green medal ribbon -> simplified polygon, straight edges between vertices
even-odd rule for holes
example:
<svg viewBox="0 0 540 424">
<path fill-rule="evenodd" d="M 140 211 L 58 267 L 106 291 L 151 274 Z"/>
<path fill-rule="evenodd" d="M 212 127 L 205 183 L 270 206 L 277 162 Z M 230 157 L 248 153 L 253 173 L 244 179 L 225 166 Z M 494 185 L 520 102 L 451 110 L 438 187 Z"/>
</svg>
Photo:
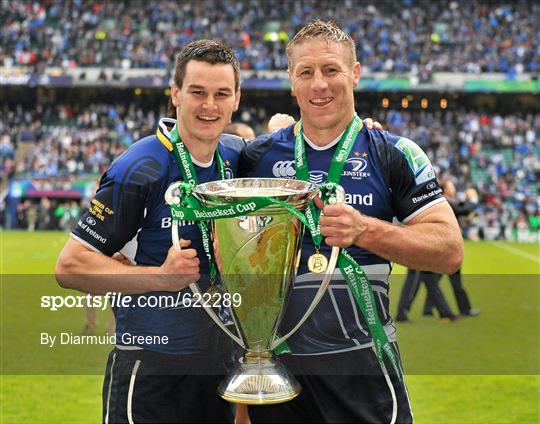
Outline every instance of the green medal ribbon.
<svg viewBox="0 0 540 424">
<path fill-rule="evenodd" d="M 170 205 L 172 220 L 192 220 L 197 222 L 224 218 L 229 218 L 243 216 L 259 210 L 271 205 L 277 205 L 281 206 L 301 221 L 304 225 L 308 226 L 309 224 L 305 215 L 293 207 L 282 201 L 269 197 L 253 197 L 227 205 L 202 208 L 197 200 L 192 194 L 193 186 L 189 183 L 181 183 L 179 187 L 180 191 L 180 197 L 182 200 L 179 205 Z"/>
<path fill-rule="evenodd" d="M 195 220 L 201 231 L 204 248 L 210 263 L 211 276 L 216 277 L 217 271 L 210 246 L 209 231 L 207 225 L 207 220 L 244 216 L 271 205 L 280 205 L 302 222 L 310 231 L 317 250 L 319 249 L 322 241 L 319 224 L 320 210 L 312 203 L 304 214 L 284 202 L 268 197 L 254 197 L 227 205 L 203 208 L 192 193 L 193 188 L 198 182 L 191 158 L 179 137 L 175 126 L 170 135 L 177 162 L 185 181 L 179 185 L 181 203 L 170 206 L 172 220 Z M 362 268 L 345 249 L 341 249 L 338 259 L 338 266 L 348 285 L 367 323 L 379 364 L 384 367 L 384 353 L 388 357 L 394 368 L 397 376 L 401 379 L 396 352 L 389 342 L 377 312 L 374 294 L 369 280 Z M 356 115 L 345 131 L 339 142 L 331 162 L 327 182 L 319 186 L 323 200 L 327 201 L 336 190 L 341 178 L 341 173 L 362 125 L 360 118 Z M 309 173 L 300 120 L 295 141 L 295 163 L 298 180 L 309 181 Z M 224 180 L 224 166 L 217 150 L 216 159 L 221 176 Z M 277 354 L 291 351 L 284 342 L 274 350 Z"/>
<path fill-rule="evenodd" d="M 384 353 L 388 358 L 394 368 L 397 376 L 401 379 L 396 352 L 390 343 L 379 318 L 372 288 L 368 278 L 362 268 L 346 250 L 341 248 L 337 264 L 351 291 L 355 300 L 367 323 L 374 345 L 374 350 L 381 368 L 384 369 Z M 359 132 L 362 126 L 362 122 L 359 117 L 355 116 L 344 132 L 333 155 L 328 173 L 327 182 L 321 186 L 323 200 L 327 200 L 329 195 L 340 182 L 343 169 Z M 295 141 L 295 164 L 297 178 L 304 181 L 309 181 L 309 171 L 301 121 L 299 121 Z M 317 253 L 322 241 L 319 225 L 320 212 L 316 210 L 312 203 L 306 215 L 310 214 L 312 219 L 308 219 L 308 224 Z"/>
<path fill-rule="evenodd" d="M 197 174 L 190 155 L 179 135 L 176 124 L 172 130 L 170 139 L 178 166 L 181 172 L 184 181 L 193 186 L 198 184 Z M 210 233 L 208 227 L 208 222 L 198 220 L 197 225 L 201 234 L 203 247 L 209 263 L 211 283 L 213 284 L 217 276 L 217 267 L 214 259 L 210 241 Z M 221 179 L 225 179 L 225 173 L 223 161 L 219 153 L 218 149 L 215 150 L 215 158 L 219 174 Z M 182 198 L 186 205 L 192 208 L 201 208 L 200 204 L 196 198 L 192 196 L 181 196 L 181 200 Z M 184 184 L 184 194 L 188 193 Z M 173 206 L 171 206 L 171 212 L 174 216 Z M 190 221 L 190 218 L 185 219 Z"/>
</svg>

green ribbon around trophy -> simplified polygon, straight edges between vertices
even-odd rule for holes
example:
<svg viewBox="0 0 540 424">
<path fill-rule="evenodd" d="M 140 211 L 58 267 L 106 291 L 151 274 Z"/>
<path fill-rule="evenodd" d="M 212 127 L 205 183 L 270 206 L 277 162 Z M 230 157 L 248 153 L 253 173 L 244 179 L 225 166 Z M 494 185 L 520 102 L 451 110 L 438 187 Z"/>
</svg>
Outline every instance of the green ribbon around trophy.
<svg viewBox="0 0 540 424">
<path fill-rule="evenodd" d="M 267 197 L 254 197 L 224 206 L 204 208 L 191 192 L 198 182 L 191 158 L 179 137 L 175 126 L 170 137 L 176 158 L 184 180 L 180 185 L 180 202 L 170 207 L 173 220 L 195 220 L 201 231 L 204 249 L 210 264 L 211 280 L 215 279 L 217 272 L 209 237 L 208 220 L 243 216 L 271 205 L 280 205 L 309 228 L 317 253 L 323 239 L 320 232 L 319 221 L 321 212 L 312 202 L 305 214 L 279 200 Z M 355 300 L 367 323 L 374 345 L 374 351 L 381 368 L 385 370 L 384 355 L 387 356 L 394 369 L 397 376 L 402 379 L 396 351 L 390 343 L 382 325 L 377 311 L 375 299 L 370 282 L 362 268 L 346 250 L 341 248 L 337 264 L 351 291 Z M 363 122 L 356 115 L 343 134 L 333 156 L 328 175 L 327 182 L 320 186 L 321 196 L 325 203 L 335 192 L 340 181 L 343 168 Z M 297 179 L 309 182 L 309 174 L 302 130 L 302 124 L 299 120 L 295 143 L 295 160 Z M 222 178 L 224 178 L 223 163 L 216 149 L 216 159 Z M 290 350 L 284 342 L 275 351 L 276 355 Z"/>
</svg>

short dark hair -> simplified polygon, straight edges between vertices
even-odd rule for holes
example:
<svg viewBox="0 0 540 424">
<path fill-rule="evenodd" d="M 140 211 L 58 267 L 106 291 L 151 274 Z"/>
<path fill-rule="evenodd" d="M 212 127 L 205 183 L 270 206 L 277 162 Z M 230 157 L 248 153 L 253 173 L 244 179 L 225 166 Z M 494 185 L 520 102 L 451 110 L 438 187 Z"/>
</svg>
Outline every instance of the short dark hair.
<svg viewBox="0 0 540 424">
<path fill-rule="evenodd" d="M 178 88 L 182 87 L 186 66 L 192 60 L 204 62 L 211 64 L 229 64 L 233 67 L 235 78 L 235 90 L 238 90 L 240 85 L 240 67 L 239 62 L 233 51 L 228 45 L 221 41 L 217 40 L 202 39 L 200 40 L 192 41 L 185 45 L 176 56 L 174 73 L 173 74 L 173 82 Z M 170 98 L 168 108 L 168 117 L 176 117 L 175 109 Z"/>
</svg>

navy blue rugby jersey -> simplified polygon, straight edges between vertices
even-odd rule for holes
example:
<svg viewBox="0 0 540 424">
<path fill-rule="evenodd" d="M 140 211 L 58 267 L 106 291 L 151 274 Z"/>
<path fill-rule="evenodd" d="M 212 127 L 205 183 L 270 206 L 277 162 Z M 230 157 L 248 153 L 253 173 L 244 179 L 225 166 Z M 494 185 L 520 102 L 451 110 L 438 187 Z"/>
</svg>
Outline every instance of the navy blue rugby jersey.
<svg viewBox="0 0 540 424">
<path fill-rule="evenodd" d="M 444 200 L 431 163 L 421 149 L 413 141 L 386 132 L 368 129 L 362 126 L 344 167 L 340 183 L 345 191 L 345 202 L 364 214 L 389 222 L 398 221 L 405 223 L 426 209 Z M 367 325 L 341 273 L 337 269 L 328 290 L 314 312 L 296 333 L 287 340 L 294 354 L 305 355 L 343 352 L 373 346 Z M 259 137 L 245 148 L 240 159 L 239 175 L 247 177 L 265 177 L 296 178 L 294 152 L 296 124 L 287 128 Z M 311 302 L 320 283 L 322 275 L 309 272 L 307 266 L 308 258 L 316 251 L 308 230 L 305 231 L 300 264 L 292 295 L 280 329 L 281 334 L 288 332 L 299 320 Z M 370 252 L 355 246 L 346 249 L 363 268 L 372 284 L 380 318 L 391 341 L 396 341 L 395 330 L 389 311 L 389 290 L 388 279 L 392 266 L 390 262 Z M 323 149 L 306 140 L 306 151 L 311 183 L 320 184 L 326 181 L 332 156 L 339 141 L 340 137 Z M 331 249 L 324 242 L 321 251 L 329 258 Z"/>
<path fill-rule="evenodd" d="M 164 199 L 164 194 L 171 183 L 182 180 L 169 139 L 175 120 L 164 118 L 160 122 L 157 134 L 139 140 L 113 162 L 101 179 L 99 187 L 89 209 L 78 222 L 72 232 L 72 236 L 90 248 L 109 256 L 121 251 L 139 265 L 158 266 L 163 263 L 172 244 L 170 210 Z M 176 292 L 153 292 L 133 297 L 130 307 L 115 310 L 117 323 L 116 332 L 117 343 L 122 344 L 123 334 L 134 336 L 168 336 L 168 344 L 157 344 L 139 345 L 150 350 L 180 354 L 188 354 L 211 350 L 220 330 L 209 318 L 202 308 L 180 307 L 140 307 L 140 297 L 146 297 L 141 305 L 146 305 L 150 295 L 178 297 Z M 226 178 L 233 178 L 236 174 L 240 152 L 245 144 L 238 136 L 223 135 L 218 147 L 225 166 Z M 191 246 L 197 250 L 201 265 L 201 276 L 209 273 L 209 265 L 202 246 L 200 231 L 193 221 L 180 222 L 179 229 L 180 238 L 191 240 Z M 207 165 L 193 161 L 199 181 L 204 182 L 220 179 L 215 159 Z M 187 287 L 180 295 L 191 296 L 191 290 Z M 203 290 L 209 285 L 201 281 L 199 284 Z"/>
</svg>

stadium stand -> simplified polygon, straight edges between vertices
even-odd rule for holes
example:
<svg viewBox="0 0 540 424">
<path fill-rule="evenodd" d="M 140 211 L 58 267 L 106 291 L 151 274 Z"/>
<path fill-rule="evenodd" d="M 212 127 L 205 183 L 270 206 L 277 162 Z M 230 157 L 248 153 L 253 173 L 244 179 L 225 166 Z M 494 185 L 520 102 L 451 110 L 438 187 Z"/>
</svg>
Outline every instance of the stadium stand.
<svg viewBox="0 0 540 424">
<path fill-rule="evenodd" d="M 178 4 L 174 1 L 145 1 L 115 2 L 47 0 L 27 2 L 8 0 L 3 2 L 0 16 L 3 60 L 5 67 L 20 65 L 32 66 L 38 69 L 48 65 L 62 67 L 171 68 L 174 53 L 183 44 L 195 38 L 221 38 L 234 47 L 244 69 L 267 70 L 287 68 L 285 44 L 303 23 L 314 18 L 337 19 L 357 42 L 357 55 L 366 70 L 400 73 L 412 71 L 420 75 L 441 71 L 460 72 L 499 72 L 515 75 L 527 72 L 539 72 L 539 35 L 537 21 L 540 11 L 539 3 L 524 1 L 481 1 L 455 0 L 450 2 L 399 0 L 356 2 L 349 0 L 343 2 L 310 0 L 269 2 L 261 0 L 249 1 L 218 0 Z"/>
<path fill-rule="evenodd" d="M 540 173 L 540 162 L 535 141 L 540 131 L 540 114 L 502 116 L 468 112 L 412 111 L 379 109 L 369 113 L 385 124 L 389 131 L 401 134 L 414 140 L 425 149 L 436 165 L 441 180 L 451 178 L 458 189 L 458 198 L 474 204 L 475 213 L 464 225 L 465 235 L 470 238 L 515 238 L 512 229 L 516 221 L 531 218 L 530 227 L 537 227 L 538 205 L 538 177 Z M 58 105 L 32 110 L 17 109 L 9 112 L 0 129 L 2 143 L 3 171 L 9 178 L 24 177 L 32 179 L 34 189 L 51 190 L 63 185 L 68 186 L 79 177 L 98 178 L 110 162 L 135 140 L 154 131 L 158 114 L 151 111 L 146 113 L 141 109 L 110 104 L 90 104 L 82 112 L 65 105 Z M 23 154 L 13 163 L 16 152 L 13 146 L 13 140 L 19 145 L 28 144 Z M 20 211 L 17 226 L 29 226 L 25 214 Z M 19 207 L 25 210 L 35 205 L 24 201 Z M 482 195 L 471 196 L 471 190 Z M 66 227 L 57 220 L 60 228 Z M 61 205 L 71 204 L 71 200 Z"/>
<path fill-rule="evenodd" d="M 1 183 L 0 188 L 0 223 L 3 228 L 68 229 L 95 188 L 97 178 L 114 158 L 136 140 L 154 131 L 158 119 L 166 114 L 166 97 L 174 53 L 186 42 L 196 38 L 221 38 L 234 47 L 244 69 L 242 104 L 234 119 L 263 132 L 269 117 L 278 112 L 298 114 L 287 92 L 285 45 L 300 25 L 315 17 L 338 19 L 357 42 L 357 55 L 367 79 L 361 79 L 356 110 L 383 123 L 386 129 L 413 139 L 425 149 L 436 164 L 441 180 L 453 179 L 459 200 L 472 206 L 474 213 L 461 223 L 466 238 L 506 239 L 538 241 L 540 163 L 539 159 L 540 109 L 538 75 L 540 51 L 539 3 L 527 1 L 463 1 L 439 2 L 407 0 L 367 1 L 239 1 L 217 0 L 201 2 L 145 1 L 115 2 L 42 0 L 30 2 L 4 1 L 0 13 L 1 117 L 0 124 Z"/>
</svg>

